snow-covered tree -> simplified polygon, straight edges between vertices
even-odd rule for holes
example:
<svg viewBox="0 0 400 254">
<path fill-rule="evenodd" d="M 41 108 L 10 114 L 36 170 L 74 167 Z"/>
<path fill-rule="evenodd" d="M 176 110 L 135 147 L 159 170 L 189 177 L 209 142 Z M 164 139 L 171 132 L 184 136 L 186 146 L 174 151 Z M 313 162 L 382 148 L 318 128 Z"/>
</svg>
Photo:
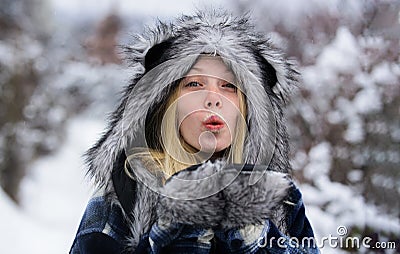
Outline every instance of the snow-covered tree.
<svg viewBox="0 0 400 254">
<path fill-rule="evenodd" d="M 83 45 L 88 36 L 85 27 L 89 29 L 93 26 L 86 20 L 60 24 L 50 16 L 50 3 L 46 0 L 4 0 L 0 12 L 0 89 L 0 185 L 13 200 L 18 203 L 20 184 L 21 180 L 29 171 L 30 164 L 39 157 L 55 151 L 62 143 L 64 136 L 64 128 L 66 121 L 89 106 L 93 102 L 98 102 L 97 110 L 91 114 L 103 115 L 108 104 L 103 101 L 113 103 L 116 99 L 117 92 L 127 79 L 126 72 L 116 64 L 98 66 L 91 59 Z M 111 43 L 106 44 L 114 62 L 119 62 L 112 51 L 113 43 L 117 44 L 115 38 L 111 38 Z M 114 36 L 118 35 L 118 25 L 112 27 Z M 102 35 L 97 35 L 92 43 L 98 43 Z M 114 20 L 118 21 L 118 17 L 114 16 Z"/>
<path fill-rule="evenodd" d="M 288 105 L 288 124 L 292 142 L 292 159 L 296 177 L 302 184 L 316 230 L 320 237 L 335 233 L 338 226 L 343 225 L 349 229 L 349 236 L 372 237 L 374 241 L 385 240 L 399 241 L 400 237 L 400 169 L 400 43 L 400 3 L 395 1 L 341 1 L 238 1 L 238 11 L 250 11 L 253 18 L 258 21 L 259 28 L 269 33 L 272 39 L 298 61 L 302 75 L 301 86 Z"/>
</svg>

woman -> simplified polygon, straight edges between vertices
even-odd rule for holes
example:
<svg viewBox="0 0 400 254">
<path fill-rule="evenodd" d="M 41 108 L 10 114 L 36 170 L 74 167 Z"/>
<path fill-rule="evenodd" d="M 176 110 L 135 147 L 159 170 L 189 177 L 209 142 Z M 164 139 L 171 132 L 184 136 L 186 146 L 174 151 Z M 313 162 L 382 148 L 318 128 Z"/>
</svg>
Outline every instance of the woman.
<svg viewBox="0 0 400 254">
<path fill-rule="evenodd" d="M 134 73 L 131 84 L 127 87 L 121 104 L 114 113 L 108 130 L 98 142 L 87 153 L 90 174 L 98 186 L 98 192 L 89 202 L 70 253 L 298 253 L 319 253 L 313 241 L 313 232 L 305 214 L 300 192 L 291 180 L 288 153 L 288 140 L 282 109 L 289 91 L 295 86 L 297 73 L 290 62 L 261 35 L 256 33 L 246 18 L 235 18 L 223 12 L 199 12 L 193 16 L 183 16 L 173 24 L 159 23 L 157 27 L 141 36 L 136 36 L 134 44 L 126 48 Z"/>
</svg>

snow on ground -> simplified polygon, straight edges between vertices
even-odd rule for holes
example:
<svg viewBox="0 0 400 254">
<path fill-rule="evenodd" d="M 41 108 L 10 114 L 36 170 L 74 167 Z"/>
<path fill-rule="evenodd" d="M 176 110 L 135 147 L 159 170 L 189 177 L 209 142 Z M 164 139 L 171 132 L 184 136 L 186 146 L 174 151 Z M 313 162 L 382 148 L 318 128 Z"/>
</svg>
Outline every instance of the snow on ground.
<svg viewBox="0 0 400 254">
<path fill-rule="evenodd" d="M 97 121 L 81 116 L 69 121 L 67 128 L 66 141 L 57 153 L 46 157 L 33 163 L 30 173 L 23 181 L 21 193 L 22 201 L 21 207 L 16 206 L 5 194 L 1 189 L 0 194 L 0 223 L 1 227 L 0 236 L 1 241 L 0 248 L 0 253 L 10 253 L 17 254 L 22 253 L 41 254 L 68 253 L 85 207 L 91 194 L 90 183 L 85 180 L 82 153 L 98 138 L 103 125 Z"/>
</svg>

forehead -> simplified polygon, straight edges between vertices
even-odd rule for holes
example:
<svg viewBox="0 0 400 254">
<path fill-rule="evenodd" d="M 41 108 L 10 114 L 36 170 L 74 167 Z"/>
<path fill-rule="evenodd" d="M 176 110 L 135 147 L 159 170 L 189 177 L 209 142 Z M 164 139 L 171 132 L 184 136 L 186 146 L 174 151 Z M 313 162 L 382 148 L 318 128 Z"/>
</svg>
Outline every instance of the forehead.
<svg viewBox="0 0 400 254">
<path fill-rule="evenodd" d="M 235 77 L 231 70 L 229 69 L 219 56 L 200 56 L 195 64 L 186 75 L 188 77 L 193 76 L 197 76 L 201 75 L 215 77 L 226 81 L 230 83 L 235 83 Z"/>
</svg>

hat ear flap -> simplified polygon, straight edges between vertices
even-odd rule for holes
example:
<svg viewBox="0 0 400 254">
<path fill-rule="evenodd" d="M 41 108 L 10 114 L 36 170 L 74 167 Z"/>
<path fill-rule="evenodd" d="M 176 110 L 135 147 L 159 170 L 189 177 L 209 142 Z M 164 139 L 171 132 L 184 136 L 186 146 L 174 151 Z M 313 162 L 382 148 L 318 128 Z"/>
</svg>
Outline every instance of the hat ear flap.
<svg viewBox="0 0 400 254">
<path fill-rule="evenodd" d="M 257 51 L 253 53 L 255 57 L 261 72 L 263 83 L 267 93 L 269 93 L 273 91 L 272 89 L 277 85 L 278 80 L 277 76 L 277 72 L 273 66 L 269 63 L 265 57 L 263 57 L 259 51 Z"/>
<path fill-rule="evenodd" d="M 168 50 L 170 50 L 172 46 L 174 39 L 170 38 L 166 40 L 152 46 L 147 52 L 145 56 L 144 63 L 145 71 L 147 72 L 168 59 Z"/>
<path fill-rule="evenodd" d="M 256 53 L 255 55 L 261 69 L 264 85 L 272 89 L 269 91 L 267 90 L 268 93 L 272 93 L 278 97 L 283 103 L 286 103 L 290 95 L 294 89 L 298 86 L 299 78 L 299 73 L 295 67 L 295 63 L 285 58 L 284 54 L 279 50 L 271 47 L 267 50 L 261 50 L 258 54 Z"/>
<path fill-rule="evenodd" d="M 166 24 L 160 21 L 152 28 L 148 27 L 142 34 L 137 34 L 133 35 L 132 44 L 124 46 L 124 51 L 126 54 L 126 59 L 128 63 L 132 66 L 139 64 L 142 68 L 145 68 L 146 72 L 153 68 L 163 61 L 164 53 L 172 44 L 173 40 L 174 27 L 170 24 Z"/>
</svg>

